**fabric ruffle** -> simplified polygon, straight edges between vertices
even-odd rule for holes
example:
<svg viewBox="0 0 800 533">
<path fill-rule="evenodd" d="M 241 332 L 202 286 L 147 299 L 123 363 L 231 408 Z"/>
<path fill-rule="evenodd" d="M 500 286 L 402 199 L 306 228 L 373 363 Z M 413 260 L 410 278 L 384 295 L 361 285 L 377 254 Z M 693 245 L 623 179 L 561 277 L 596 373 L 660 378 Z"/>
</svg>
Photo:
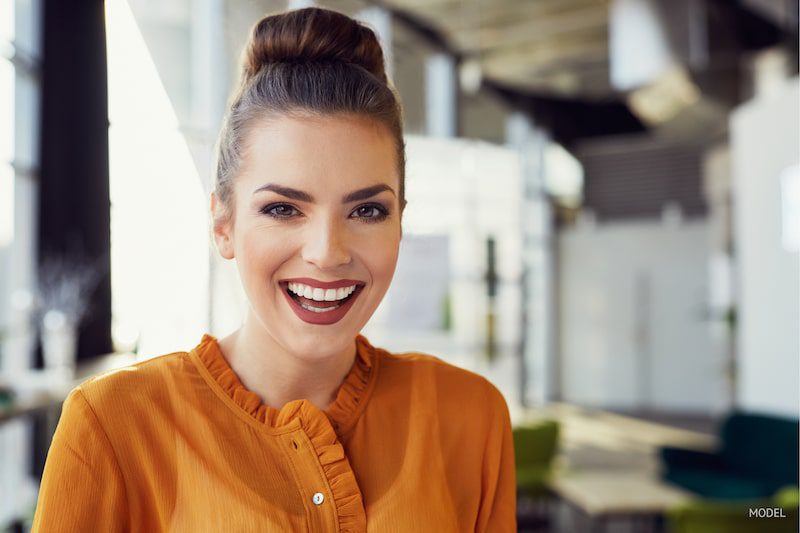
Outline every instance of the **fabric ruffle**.
<svg viewBox="0 0 800 533">
<path fill-rule="evenodd" d="M 299 403 L 299 408 L 297 412 L 304 430 L 310 439 L 331 490 L 337 512 L 339 531 L 351 533 L 362 533 L 366 531 L 366 518 L 364 506 L 359 486 L 337 435 L 330 423 L 324 418 L 324 414 L 312 404 L 304 399 L 289 403 Z"/>
<path fill-rule="evenodd" d="M 211 376 L 233 402 L 258 421 L 272 428 L 280 428 L 298 419 L 303 429 L 310 439 L 331 489 L 337 512 L 340 532 L 361 532 L 366 530 L 366 520 L 363 502 L 357 482 L 338 436 L 350 428 L 362 410 L 367 398 L 371 380 L 375 377 L 376 350 L 361 334 L 356 338 L 357 351 L 354 363 L 340 387 L 334 402 L 323 412 L 307 400 L 297 400 L 287 403 L 279 410 L 264 404 L 258 395 L 245 388 L 224 357 L 215 338 L 207 333 L 194 351 Z"/>
</svg>

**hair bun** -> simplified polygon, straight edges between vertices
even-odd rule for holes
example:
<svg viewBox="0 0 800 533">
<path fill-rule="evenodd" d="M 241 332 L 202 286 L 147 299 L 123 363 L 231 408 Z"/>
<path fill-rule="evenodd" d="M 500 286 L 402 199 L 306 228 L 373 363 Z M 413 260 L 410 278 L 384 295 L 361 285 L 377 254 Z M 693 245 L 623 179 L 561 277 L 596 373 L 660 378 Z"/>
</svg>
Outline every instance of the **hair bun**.
<svg viewBox="0 0 800 533">
<path fill-rule="evenodd" d="M 382 50 L 375 34 L 370 28 L 343 14 L 332 10 L 312 7 L 282 13 L 265 17 L 254 26 L 250 39 L 245 49 L 244 64 L 244 79 L 252 78 L 263 66 L 274 63 L 340 61 L 362 67 L 384 83 L 387 81 Z"/>
</svg>

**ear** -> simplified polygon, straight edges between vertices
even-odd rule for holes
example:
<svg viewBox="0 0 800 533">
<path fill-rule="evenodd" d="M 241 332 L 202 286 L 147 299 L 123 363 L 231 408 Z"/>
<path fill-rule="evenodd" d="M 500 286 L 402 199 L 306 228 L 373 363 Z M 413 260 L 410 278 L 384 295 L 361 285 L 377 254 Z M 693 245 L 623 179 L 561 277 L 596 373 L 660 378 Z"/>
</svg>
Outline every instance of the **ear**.
<svg viewBox="0 0 800 533">
<path fill-rule="evenodd" d="M 226 259 L 234 259 L 233 234 L 232 213 L 228 213 L 226 208 L 212 191 L 210 201 L 210 208 L 212 220 L 214 238 L 219 254 Z"/>
</svg>

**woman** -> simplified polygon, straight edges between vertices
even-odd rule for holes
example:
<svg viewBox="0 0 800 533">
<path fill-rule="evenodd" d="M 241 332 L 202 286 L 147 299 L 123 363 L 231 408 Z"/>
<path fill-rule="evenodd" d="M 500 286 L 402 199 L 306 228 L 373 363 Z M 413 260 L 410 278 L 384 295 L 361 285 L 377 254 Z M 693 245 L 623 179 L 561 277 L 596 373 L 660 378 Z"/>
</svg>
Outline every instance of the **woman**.
<svg viewBox="0 0 800 533">
<path fill-rule="evenodd" d="M 235 95 L 220 136 L 216 187 L 211 199 L 215 242 L 221 255 L 236 262 L 250 306 L 242 328 L 219 341 L 207 334 L 192 352 L 170 354 L 92 378 L 70 393 L 48 454 L 33 531 L 321 531 L 514 531 L 515 527 L 515 485 L 512 441 L 507 408 L 500 393 L 481 377 L 421 354 L 395 355 L 374 347 L 359 333 L 387 291 L 397 261 L 404 204 L 404 147 L 399 104 L 385 77 L 381 50 L 373 32 L 343 14 L 311 8 L 263 18 L 255 27 L 247 47 L 241 86 Z"/>
</svg>

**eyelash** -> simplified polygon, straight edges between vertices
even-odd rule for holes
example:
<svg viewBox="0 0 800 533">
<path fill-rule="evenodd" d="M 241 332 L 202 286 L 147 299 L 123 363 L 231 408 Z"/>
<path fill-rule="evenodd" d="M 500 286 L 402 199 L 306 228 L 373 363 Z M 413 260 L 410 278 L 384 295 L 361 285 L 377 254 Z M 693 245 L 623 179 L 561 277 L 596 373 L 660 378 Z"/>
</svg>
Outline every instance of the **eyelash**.
<svg viewBox="0 0 800 533">
<path fill-rule="evenodd" d="M 375 210 L 378 214 L 371 217 L 358 217 L 362 222 L 369 223 L 375 223 L 385 220 L 388 216 L 389 212 L 387 208 L 380 204 L 374 203 L 370 203 L 361 205 L 354 209 L 351 215 L 365 208 L 370 208 Z M 298 215 L 292 214 L 277 214 L 272 211 L 278 208 L 288 208 L 299 213 L 299 210 L 293 205 L 285 203 L 274 203 L 265 206 L 260 210 L 263 214 L 276 219 L 289 219 Z"/>
</svg>

